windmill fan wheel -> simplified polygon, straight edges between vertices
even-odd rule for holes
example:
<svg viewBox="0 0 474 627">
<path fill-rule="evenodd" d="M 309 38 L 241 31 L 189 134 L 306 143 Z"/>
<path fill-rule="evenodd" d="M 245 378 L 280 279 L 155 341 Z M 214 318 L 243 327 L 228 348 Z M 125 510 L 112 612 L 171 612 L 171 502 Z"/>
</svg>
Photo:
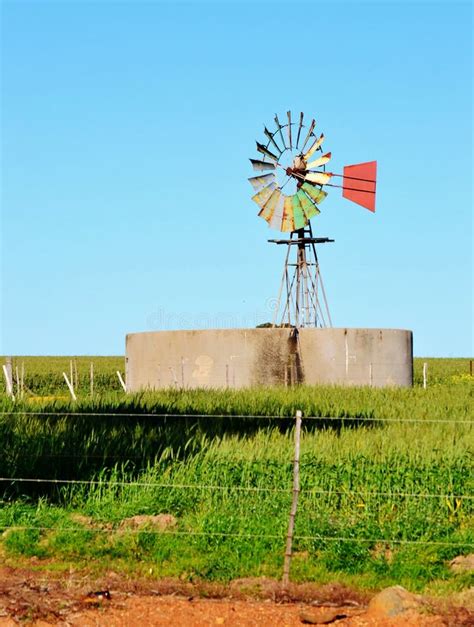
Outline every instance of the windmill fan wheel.
<svg viewBox="0 0 474 627">
<path fill-rule="evenodd" d="M 257 151 L 262 155 L 260 159 L 250 159 L 254 170 L 261 173 L 248 179 L 255 192 L 252 198 L 260 208 L 258 215 L 267 221 L 271 228 L 284 232 L 290 232 L 302 229 L 308 225 L 310 219 L 321 212 L 318 206 L 328 194 L 322 188 L 331 179 L 332 174 L 325 171 L 325 166 L 331 158 L 331 153 L 322 154 L 323 134 L 318 137 L 315 131 L 316 122 L 314 118 L 307 127 L 304 123 L 304 114 L 300 113 L 299 122 L 292 122 L 291 111 L 287 111 L 287 123 L 281 124 L 276 114 L 274 120 L 277 128 L 273 132 L 264 127 L 265 143 L 256 142 Z M 288 195 L 282 190 L 291 178 L 296 184 L 296 192 Z M 282 171 L 285 180 L 279 184 L 277 177 L 278 168 Z M 291 165 L 285 166 L 282 159 L 291 159 Z"/>
</svg>

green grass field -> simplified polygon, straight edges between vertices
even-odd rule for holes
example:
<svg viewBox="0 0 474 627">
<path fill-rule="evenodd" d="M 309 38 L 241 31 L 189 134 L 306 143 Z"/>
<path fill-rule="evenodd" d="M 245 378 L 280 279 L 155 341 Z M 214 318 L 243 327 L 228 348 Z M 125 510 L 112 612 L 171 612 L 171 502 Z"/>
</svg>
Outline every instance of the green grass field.
<svg viewBox="0 0 474 627">
<path fill-rule="evenodd" d="M 0 511 L 1 551 L 8 561 L 33 556 L 64 569 L 72 563 L 98 569 L 111 567 L 150 575 L 225 581 L 235 578 L 262 575 L 280 578 L 291 497 L 294 413 L 298 408 L 304 412 L 301 454 L 301 493 L 296 521 L 292 578 L 296 581 L 343 581 L 374 588 L 396 582 L 418 590 L 455 590 L 472 584 L 469 574 L 452 574 L 447 565 L 452 557 L 474 551 L 473 428 L 473 379 L 469 375 L 469 359 L 415 360 L 415 386 L 411 389 L 389 389 L 328 387 L 263 388 L 239 391 L 171 390 L 130 396 L 121 392 L 115 370 L 124 370 L 123 358 L 78 358 L 78 402 L 70 402 L 61 372 L 69 372 L 69 358 L 17 358 L 15 365 L 25 363 L 25 399 L 14 403 L 0 393 L 0 431 L 5 453 L 0 457 L 0 477 L 80 481 L 85 483 L 0 482 L 3 501 Z M 128 516 L 173 514 L 177 524 L 164 533 L 149 527 L 127 530 L 122 523 Z M 98 384 L 92 397 L 87 383 L 91 359 Z M 420 385 L 423 361 L 428 361 L 429 384 L 426 390 Z"/>
<path fill-rule="evenodd" d="M 73 366 L 73 376 L 76 382 L 75 388 L 77 393 L 82 396 L 90 396 L 91 390 L 90 372 L 92 363 L 94 372 L 93 393 L 98 394 L 121 390 L 116 371 L 125 372 L 125 360 L 123 356 L 103 357 L 92 356 L 70 357 L 58 357 L 54 356 L 46 357 L 19 356 L 13 358 L 13 379 L 20 378 L 23 373 L 25 396 L 30 398 L 45 396 L 69 396 L 69 392 L 63 377 L 63 372 L 70 376 L 71 361 Z M 428 380 L 430 384 L 441 383 L 449 383 L 452 377 L 462 377 L 470 374 L 470 360 L 463 358 L 414 358 L 414 385 L 421 385 L 423 380 L 422 373 L 424 361 L 428 364 Z M 2 374 L 0 378 L 0 395 L 5 394 L 5 382 Z M 0 357 L 3 364 L 6 357 Z"/>
</svg>

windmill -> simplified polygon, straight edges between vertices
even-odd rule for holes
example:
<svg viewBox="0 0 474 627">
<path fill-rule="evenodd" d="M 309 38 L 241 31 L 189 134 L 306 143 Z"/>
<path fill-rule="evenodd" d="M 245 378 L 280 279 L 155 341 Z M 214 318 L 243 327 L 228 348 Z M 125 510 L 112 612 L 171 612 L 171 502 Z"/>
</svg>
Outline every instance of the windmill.
<svg viewBox="0 0 474 627">
<path fill-rule="evenodd" d="M 253 169 L 260 174 L 248 178 L 255 192 L 252 198 L 260 208 L 258 215 L 268 222 L 269 227 L 291 235 L 286 239 L 272 239 L 268 242 L 287 246 L 284 268 L 272 324 L 283 324 L 295 327 L 332 327 L 332 323 L 316 250 L 316 245 L 335 241 L 326 237 L 314 237 L 310 220 L 320 213 L 319 204 L 328 196 L 325 187 L 340 188 L 345 198 L 375 213 L 376 177 L 376 161 L 345 166 L 342 174 L 326 171 L 326 164 L 331 160 L 331 152 L 323 153 L 324 134 L 316 135 L 316 123 L 313 118 L 308 127 L 304 123 L 304 113 L 300 113 L 299 122 L 292 122 L 291 112 L 287 111 L 287 121 L 282 124 L 275 114 L 276 130 L 272 132 L 264 126 L 265 143 L 256 142 L 259 159 L 250 159 Z"/>
</svg>

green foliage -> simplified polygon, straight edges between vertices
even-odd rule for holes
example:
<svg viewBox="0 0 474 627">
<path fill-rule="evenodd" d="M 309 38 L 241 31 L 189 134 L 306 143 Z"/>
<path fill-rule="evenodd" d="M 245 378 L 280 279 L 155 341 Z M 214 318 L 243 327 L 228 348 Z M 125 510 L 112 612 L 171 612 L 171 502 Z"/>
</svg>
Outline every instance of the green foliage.
<svg viewBox="0 0 474 627">
<path fill-rule="evenodd" d="M 29 557 L 34 556 L 41 557 L 45 557 L 45 552 L 39 544 L 41 536 L 41 531 L 34 529 L 17 529 L 13 528 L 4 534 L 3 541 L 4 546 L 10 553 Z"/>
<path fill-rule="evenodd" d="M 427 377 L 429 385 L 438 384 L 446 384 L 455 383 L 457 379 L 463 379 L 468 380 L 471 372 L 470 365 L 471 359 L 465 358 L 426 358 L 420 357 L 414 359 L 414 381 L 415 385 L 421 385 L 423 382 L 423 364 L 427 362 Z"/>
<path fill-rule="evenodd" d="M 467 360 L 430 360 L 431 383 L 427 389 L 388 389 L 327 387 L 265 388 L 246 390 L 171 390 L 133 395 L 110 391 L 88 397 L 85 383 L 77 404 L 61 398 L 27 399 L 15 403 L 0 397 L 0 435 L 4 452 L 0 459 L 0 476 L 80 480 L 86 483 L 59 484 L 2 482 L 3 502 L 0 512 L 1 543 L 8 554 L 127 564 L 146 564 L 155 575 L 222 580 L 250 576 L 280 576 L 291 500 L 294 413 L 297 408 L 304 411 L 300 472 L 301 491 L 296 521 L 292 575 L 295 579 L 328 581 L 332 577 L 361 577 L 368 585 L 398 583 L 420 589 L 430 581 L 460 578 L 447 569 L 447 562 L 457 554 L 472 552 L 474 510 L 473 495 L 472 379 L 465 373 Z M 148 527 L 128 531 L 120 524 L 128 516 L 168 513 L 177 517 L 177 526 L 164 533 Z M 419 379 L 421 363 L 415 363 L 415 380 Z M 110 378 L 120 366 L 110 363 Z M 58 390 L 43 383 L 48 393 Z M 376 417 L 389 422 L 373 422 Z"/>
</svg>

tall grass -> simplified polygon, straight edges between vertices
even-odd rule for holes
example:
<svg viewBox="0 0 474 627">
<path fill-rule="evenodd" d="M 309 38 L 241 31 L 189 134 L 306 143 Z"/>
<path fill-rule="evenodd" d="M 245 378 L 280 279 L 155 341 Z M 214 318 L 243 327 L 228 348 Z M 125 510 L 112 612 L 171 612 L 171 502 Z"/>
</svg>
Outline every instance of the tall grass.
<svg viewBox="0 0 474 627">
<path fill-rule="evenodd" d="M 234 434 L 201 441 L 201 450 L 177 460 L 171 449 L 163 449 L 161 457 L 137 474 L 124 465 L 97 472 L 95 484 L 64 485 L 55 497 L 56 505 L 39 500 L 15 498 L 0 511 L 0 527 L 14 527 L 4 535 L 4 548 L 9 552 L 70 560 L 99 559 L 105 563 L 118 559 L 137 564 L 144 562 L 158 576 L 167 575 L 225 580 L 250 575 L 279 576 L 291 497 L 293 434 L 265 428 L 245 438 Z M 301 459 L 301 492 L 296 524 L 294 579 L 327 579 L 331 573 L 358 574 L 367 578 L 368 583 L 395 582 L 420 588 L 437 577 L 450 578 L 447 561 L 458 554 L 472 550 L 473 501 L 462 495 L 472 494 L 471 460 L 467 457 L 473 446 L 469 431 L 464 428 L 456 435 L 456 425 L 390 425 L 380 429 L 365 428 L 303 432 Z M 127 535 L 119 524 L 129 516 L 168 513 L 176 516 L 178 535 L 155 533 L 149 527 Z M 47 529 L 16 529 L 23 526 Z M 403 544 L 407 541 L 429 544 Z M 434 546 L 430 542 L 448 542 Z"/>
<path fill-rule="evenodd" d="M 319 387 L 265 388 L 238 391 L 170 390 L 131 396 L 109 395 L 77 402 L 13 403 L 4 398 L 0 403 L 0 436 L 6 453 L 0 457 L 0 475 L 5 476 L 34 476 L 40 478 L 88 479 L 100 470 L 124 463 L 138 472 L 167 451 L 173 459 L 183 459 L 197 453 L 215 439 L 235 434 L 245 451 L 245 439 L 263 430 L 278 428 L 284 435 L 291 427 L 296 409 L 301 409 L 305 416 L 319 419 L 305 421 L 307 431 L 324 430 L 337 432 L 342 428 L 352 427 L 354 435 L 345 449 L 338 442 L 336 453 L 345 457 L 357 454 L 377 455 L 387 447 L 422 457 L 432 458 L 430 451 L 457 451 L 470 426 L 461 423 L 470 419 L 472 412 L 472 385 L 462 380 L 447 386 L 438 385 L 428 389 L 388 389 Z M 460 421 L 449 436 L 439 436 L 435 423 L 430 421 Z M 395 420 L 394 435 L 375 419 Z M 418 441 L 413 439 L 417 423 L 412 420 L 420 421 L 424 437 Z M 363 437 L 357 437 L 357 428 L 364 426 Z"/>
<path fill-rule="evenodd" d="M 6 553 L 75 560 L 100 559 L 103 564 L 116 560 L 139 569 L 142 562 L 157 575 L 222 579 L 252 575 L 279 576 L 291 494 L 294 414 L 296 409 L 304 411 L 301 453 L 301 492 L 296 527 L 293 578 L 326 580 L 338 574 L 357 574 L 369 583 L 396 582 L 419 588 L 436 578 L 453 579 L 446 562 L 459 553 L 472 551 L 474 510 L 473 487 L 472 379 L 449 365 L 427 389 L 388 389 L 327 387 L 265 388 L 246 390 L 171 390 L 135 395 L 113 392 L 89 398 L 84 393 L 76 404 L 63 399 L 13 403 L 4 397 L 0 402 L 1 476 L 96 481 L 82 484 L 0 483 L 4 501 L 0 514 L 0 527 L 6 529 L 2 541 Z M 119 524 L 128 516 L 165 513 L 176 515 L 178 534 L 160 534 L 146 528 L 126 534 Z M 456 581 L 462 586 L 466 583 L 460 575 Z"/>
</svg>

